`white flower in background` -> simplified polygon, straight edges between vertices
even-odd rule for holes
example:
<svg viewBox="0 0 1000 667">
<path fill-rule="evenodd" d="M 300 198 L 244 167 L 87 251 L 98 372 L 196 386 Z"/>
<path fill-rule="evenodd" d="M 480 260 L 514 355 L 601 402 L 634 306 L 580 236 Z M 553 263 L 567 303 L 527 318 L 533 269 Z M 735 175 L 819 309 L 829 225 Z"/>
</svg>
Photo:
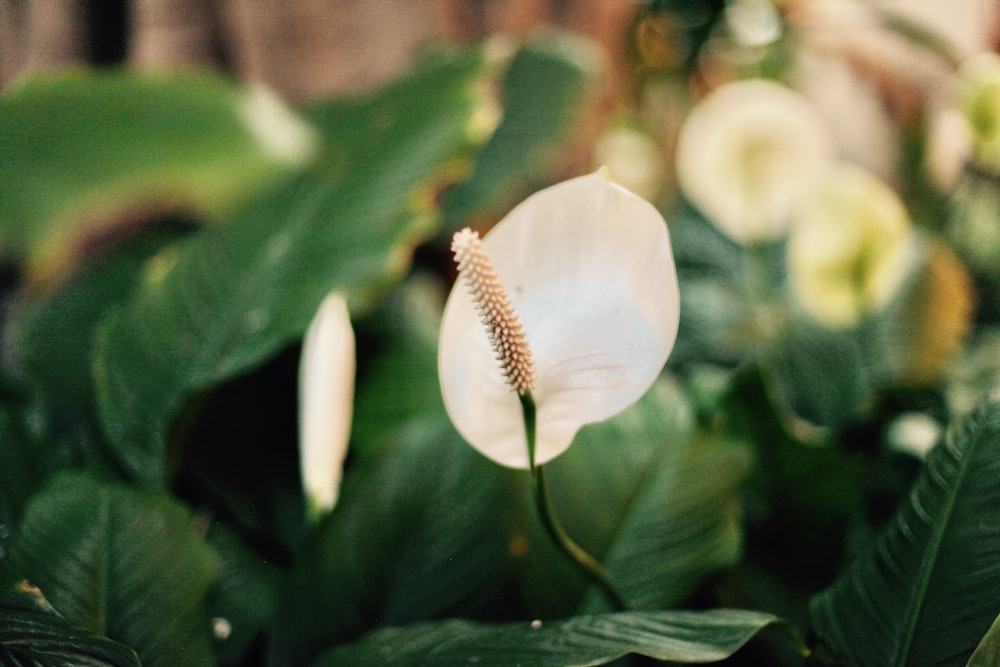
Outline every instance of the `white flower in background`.
<svg viewBox="0 0 1000 667">
<path fill-rule="evenodd" d="M 610 129 L 599 138 L 594 147 L 597 161 L 614 174 L 617 182 L 642 198 L 652 201 L 657 199 L 667 179 L 667 166 L 659 146 L 651 137 L 635 129 L 624 126 L 618 126 Z"/>
<path fill-rule="evenodd" d="M 832 149 L 824 124 L 806 99 L 792 90 L 775 82 L 754 79 L 726 84 L 713 91 L 697 104 L 687 117 L 679 133 L 676 157 L 678 183 L 685 197 L 722 231 L 738 243 L 750 244 L 775 240 L 787 231 L 790 212 L 804 185 L 810 182 L 829 160 Z"/>
<path fill-rule="evenodd" d="M 977 160 L 985 166 L 1000 172 L 1000 55 L 991 52 L 977 55 L 965 61 L 959 69 L 960 99 L 961 107 L 970 130 L 974 153 Z"/>
<path fill-rule="evenodd" d="M 678 283 L 665 221 L 652 205 L 608 180 L 605 172 L 601 171 L 548 188 L 525 200 L 480 240 L 477 233 L 465 229 L 457 234 L 453 245 L 461 271 L 444 309 L 439 346 L 439 375 L 446 409 L 457 429 L 472 446 L 499 464 L 516 468 L 530 468 L 519 391 L 530 391 L 537 409 L 536 464 L 541 465 L 568 449 L 580 426 L 608 419 L 633 404 L 647 391 L 661 371 L 675 340 L 679 315 Z"/>
<path fill-rule="evenodd" d="M 319 516 L 331 510 L 338 499 L 344 461 L 347 451 L 351 427 L 356 363 L 355 354 L 355 338 L 344 295 L 333 291 L 321 304 L 304 337 L 299 373 L 299 424 L 301 477 L 311 516 Z"/>
<path fill-rule="evenodd" d="M 882 310 L 899 291 L 917 258 L 916 237 L 907 212 L 898 195 L 878 177 L 859 167 L 846 163 L 836 163 L 816 181 L 796 211 L 788 242 L 788 267 L 790 283 L 801 304 L 817 321 L 832 327 L 848 327 L 856 325 L 862 318 Z"/>
</svg>

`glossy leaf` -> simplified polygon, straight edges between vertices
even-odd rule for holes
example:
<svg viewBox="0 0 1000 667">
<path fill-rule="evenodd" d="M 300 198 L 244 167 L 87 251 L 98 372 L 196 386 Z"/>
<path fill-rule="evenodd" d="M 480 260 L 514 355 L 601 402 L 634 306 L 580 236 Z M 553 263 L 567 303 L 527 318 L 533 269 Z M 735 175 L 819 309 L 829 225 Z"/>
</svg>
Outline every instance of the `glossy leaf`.
<svg viewBox="0 0 1000 667">
<path fill-rule="evenodd" d="M 1000 523 L 997 519 L 1000 496 L 1000 403 L 993 402 L 952 426 L 944 442 L 930 453 L 908 499 L 874 546 L 858 558 L 832 586 L 815 598 L 812 610 L 817 630 L 846 665 L 963 666 L 996 617 L 1000 605 L 996 593 L 1000 588 Z"/>
<path fill-rule="evenodd" d="M 320 302 L 332 288 L 344 290 L 356 306 L 388 279 L 407 267 L 412 246 L 433 228 L 432 190 L 446 177 L 445 166 L 470 146 L 469 127 L 475 106 L 475 85 L 479 72 L 478 58 L 468 52 L 434 61 L 370 99 L 327 108 L 321 115 L 327 142 L 323 170 L 311 171 L 243 212 L 227 225 L 209 229 L 187 243 L 158 255 L 133 299 L 105 325 L 98 344 L 97 375 L 99 403 L 105 432 L 128 471 L 148 484 L 161 484 L 164 476 L 164 439 L 167 424 L 189 393 L 257 365 L 304 331 Z"/>
<path fill-rule="evenodd" d="M 375 468 L 347 469 L 340 503 L 321 526 L 313 544 L 305 550 L 285 584 L 272 649 L 272 665 L 306 665 L 329 647 L 354 639 L 377 624 L 402 624 L 450 615 L 478 613 L 496 599 L 504 580 L 509 533 L 509 515 L 503 470 L 466 446 L 441 417 L 414 423 L 384 453 Z"/>
<path fill-rule="evenodd" d="M 555 510 L 570 536 L 604 564 L 630 609 L 658 609 L 678 604 L 700 584 L 706 575 L 732 564 L 740 551 L 741 537 L 738 520 L 738 488 L 749 464 L 746 450 L 736 444 L 716 439 L 694 428 L 691 408 L 678 385 L 673 380 L 661 380 L 638 404 L 613 420 L 583 428 L 568 453 L 548 465 L 548 480 Z M 536 524 L 534 504 L 526 497 L 522 502 L 528 549 L 517 557 L 523 593 L 536 613 L 547 616 L 572 614 L 582 601 L 584 612 L 606 611 L 606 602 L 596 589 L 586 592 L 586 584 Z"/>
<path fill-rule="evenodd" d="M 721 609 L 701 612 L 683 611 L 640 612 L 584 616 L 553 622 L 528 622 L 492 625 L 453 620 L 380 630 L 351 645 L 336 648 L 325 655 L 314 667 L 332 667 L 336 665 L 414 667 L 431 664 L 441 667 L 475 664 L 484 667 L 584 667 L 604 664 L 631 653 L 681 663 L 697 663 L 723 660 L 733 654 L 763 628 L 777 620 L 774 616 L 761 612 Z"/>
<path fill-rule="evenodd" d="M 139 667 L 139 661 L 134 651 L 127 647 L 85 630 L 72 627 L 54 611 L 38 590 L 23 582 L 4 587 L 0 594 L 0 664 L 12 667 Z"/>
<path fill-rule="evenodd" d="M 9 87 L 0 98 L 0 172 L 8 176 L 0 181 L 0 238 L 5 246 L 14 245 L 50 253 L 128 209 L 141 205 L 186 207 L 216 218 L 305 163 L 315 152 L 317 141 L 313 130 L 269 92 L 240 86 L 215 74 L 186 72 L 137 73 L 124 71 L 89 72 L 81 70 L 28 77 Z"/>
<path fill-rule="evenodd" d="M 53 607 L 72 625 L 112 638 L 134 648 L 146 666 L 186 665 L 214 665 L 207 610 L 207 597 L 218 571 L 215 556 L 192 528 L 190 514 L 168 497 L 99 482 L 81 474 L 66 473 L 57 477 L 30 502 L 5 560 L 5 567 L 15 575 L 26 578 L 42 590 Z"/>
</svg>

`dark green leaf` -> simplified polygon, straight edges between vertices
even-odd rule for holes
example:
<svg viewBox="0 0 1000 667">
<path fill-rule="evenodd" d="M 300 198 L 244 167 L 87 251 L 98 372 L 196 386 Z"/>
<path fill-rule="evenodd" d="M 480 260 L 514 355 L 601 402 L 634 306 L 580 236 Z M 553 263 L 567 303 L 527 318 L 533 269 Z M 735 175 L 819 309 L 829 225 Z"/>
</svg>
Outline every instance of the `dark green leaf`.
<svg viewBox="0 0 1000 667">
<path fill-rule="evenodd" d="M 53 606 L 70 624 L 112 638 L 136 649 L 145 666 L 214 665 L 206 598 L 218 572 L 215 556 L 194 531 L 190 515 L 167 496 L 131 490 L 125 487 L 98 482 L 77 472 L 59 475 L 31 501 L 8 552 L 5 568 L 39 586 Z"/>
<path fill-rule="evenodd" d="M 778 619 L 762 612 L 735 610 L 713 610 L 702 612 L 680 611 L 634 612 L 576 617 L 562 621 L 488 625 L 455 620 L 380 630 L 351 645 L 336 648 L 325 655 L 314 667 L 349 665 L 356 667 L 373 666 L 466 666 L 472 664 L 485 667 L 584 667 L 603 664 L 631 653 L 682 663 L 712 662 L 728 658 L 763 628 Z"/>
<path fill-rule="evenodd" d="M 660 380 L 638 404 L 611 421 L 582 428 L 570 450 L 547 466 L 553 503 L 570 536 L 604 564 L 630 609 L 654 609 L 675 605 L 696 588 L 706 575 L 733 563 L 739 552 L 740 534 L 737 518 L 737 492 L 749 462 L 745 448 L 710 438 L 693 428 L 691 409 L 678 386 L 671 380 Z M 583 591 L 581 578 L 551 546 L 548 536 L 536 529 L 527 534 L 528 548 L 521 559 L 524 593 L 538 614 L 565 615 L 574 611 Z M 595 589 L 584 601 L 584 610 L 594 612 L 608 609 Z M 523 522 L 530 527 L 535 525 L 534 506 L 526 500 L 523 507 L 531 516 Z"/>
<path fill-rule="evenodd" d="M 357 452 L 380 446 L 395 429 L 415 417 L 442 413 L 444 409 L 438 380 L 437 359 L 437 338 L 443 304 L 440 286 L 427 276 L 415 274 L 386 296 L 372 314 L 356 324 L 360 363 L 356 387 L 352 436 L 352 451 Z"/>
<path fill-rule="evenodd" d="M 40 592 L 24 582 L 5 587 L 0 592 L 0 665 L 7 667 L 139 667 L 139 661 L 134 651 L 127 647 L 87 631 L 72 627 L 52 609 Z"/>
<path fill-rule="evenodd" d="M 35 75 L 6 89 L 0 99 L 0 172 L 6 176 L 0 183 L 0 237 L 5 245 L 66 244 L 90 225 L 107 223 L 107 217 L 139 203 L 189 206 L 211 216 L 224 213 L 314 154 L 316 139 L 311 129 L 276 99 L 259 89 L 248 89 L 210 73 L 175 72 L 150 74 L 121 71 L 91 72 L 80 70 L 53 75 Z"/>
<path fill-rule="evenodd" d="M 1000 610 L 1000 519 L 1000 484 L 1000 403 L 993 402 L 952 426 L 944 442 L 931 452 L 908 500 L 871 550 L 863 555 L 829 588 L 814 599 L 813 614 L 817 629 L 843 661 L 850 665 L 925 666 L 964 665 Z"/>
<path fill-rule="evenodd" d="M 189 391 L 215 383 L 258 364 L 304 331 L 323 298 L 334 288 L 348 292 L 354 306 L 407 266 L 412 245 L 433 229 L 432 189 L 449 173 L 446 167 L 469 147 L 469 125 L 475 106 L 479 59 L 467 52 L 439 59 L 370 99 L 325 110 L 327 138 L 323 169 L 307 173 L 244 212 L 227 225 L 206 230 L 190 242 L 157 256 L 147 279 L 121 313 L 107 322 L 98 344 L 97 375 L 99 403 L 105 432 L 129 471 L 148 484 L 163 483 L 165 427 Z"/>
<path fill-rule="evenodd" d="M 178 236 L 172 232 L 165 230 L 155 234 L 147 234 L 129 241 L 99 257 L 91 260 L 61 284 L 38 297 L 26 297 L 11 314 L 8 328 L 10 355 L 18 373 L 52 405 L 81 414 L 93 410 L 93 338 L 98 321 L 108 309 L 124 300 L 138 282 L 146 261 L 155 251 Z"/>
<path fill-rule="evenodd" d="M 471 216 L 498 216 L 549 167 L 559 148 L 564 145 L 597 76 L 604 65 L 598 47 L 581 37 L 567 33 L 550 33 L 528 42 L 513 57 L 504 76 L 502 87 L 503 119 L 493 135 L 478 155 L 471 176 L 448 192 L 443 204 L 446 228 L 451 229 L 466 224 Z"/>
<path fill-rule="evenodd" d="M 352 640 L 377 624 L 401 624 L 445 616 L 480 612 L 495 600 L 504 580 L 510 526 L 504 471 L 464 443 L 448 424 L 439 419 L 411 425 L 384 453 L 374 470 L 349 469 L 339 504 L 320 527 L 315 542 L 304 553 L 284 589 L 272 651 L 273 665 L 298 665 L 308 664 L 330 646 Z"/>
</svg>

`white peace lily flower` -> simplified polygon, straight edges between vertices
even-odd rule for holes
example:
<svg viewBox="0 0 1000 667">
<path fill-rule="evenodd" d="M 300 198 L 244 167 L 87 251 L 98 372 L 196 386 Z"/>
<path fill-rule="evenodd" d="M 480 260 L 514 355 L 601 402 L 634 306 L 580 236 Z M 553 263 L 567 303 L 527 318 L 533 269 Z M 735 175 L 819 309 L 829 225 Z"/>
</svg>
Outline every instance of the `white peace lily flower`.
<svg viewBox="0 0 1000 667">
<path fill-rule="evenodd" d="M 541 465 L 567 450 L 580 426 L 610 418 L 636 402 L 654 382 L 665 363 L 676 336 L 679 314 L 678 284 L 665 221 L 652 205 L 610 181 L 603 170 L 547 188 L 525 200 L 482 239 L 468 228 L 456 234 L 453 245 L 461 272 L 444 310 L 439 346 L 439 375 L 446 409 L 459 432 L 473 447 L 500 464 L 515 468 L 530 468 L 519 392 L 530 392 L 537 410 L 535 463 Z"/>
<path fill-rule="evenodd" d="M 788 260 L 789 280 L 802 306 L 818 321 L 833 327 L 855 326 L 863 317 L 882 310 L 900 290 L 917 257 L 916 237 L 908 214 L 899 196 L 883 181 L 863 168 L 846 163 L 836 163 L 818 180 L 796 214 L 788 242 Z"/>
<path fill-rule="evenodd" d="M 685 120 L 678 138 L 676 161 L 678 183 L 685 197 L 722 231 L 738 243 L 749 244 L 774 240 L 787 232 L 790 212 L 803 186 L 808 183 L 830 158 L 832 146 L 824 124 L 808 100 L 800 94 L 775 82 L 753 79 L 726 84 L 713 91 L 697 104 Z"/>
<path fill-rule="evenodd" d="M 299 369 L 299 414 L 301 478 L 308 502 L 310 515 L 319 516 L 331 510 L 338 499 L 344 461 L 347 451 L 351 427 L 356 363 L 355 356 L 355 338 L 344 295 L 333 291 L 323 301 L 305 335 Z"/>
</svg>

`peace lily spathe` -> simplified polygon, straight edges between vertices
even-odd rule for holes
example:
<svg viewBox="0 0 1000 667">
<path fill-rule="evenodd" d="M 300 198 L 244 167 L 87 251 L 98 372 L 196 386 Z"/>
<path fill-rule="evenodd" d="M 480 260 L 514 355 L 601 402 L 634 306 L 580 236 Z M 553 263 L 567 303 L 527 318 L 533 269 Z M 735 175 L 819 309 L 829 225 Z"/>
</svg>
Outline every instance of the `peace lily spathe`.
<svg viewBox="0 0 1000 667">
<path fill-rule="evenodd" d="M 600 171 L 546 189 L 526 199 L 479 241 L 477 233 L 465 230 L 456 235 L 455 248 L 459 260 L 467 259 L 445 306 L 439 345 L 439 375 L 446 409 L 457 429 L 472 446 L 498 463 L 515 468 L 530 468 L 519 391 L 530 391 L 537 411 L 535 463 L 541 465 L 566 451 L 581 426 L 610 418 L 636 402 L 656 380 L 672 348 L 677 332 L 679 313 L 678 283 L 665 220 L 652 205 L 612 182 Z M 504 345 L 521 340 L 530 378 L 523 380 L 504 358 Z M 498 290 L 504 298 L 484 308 L 482 293 Z M 521 330 L 509 328 L 504 303 Z M 499 325 L 490 314 L 495 305 L 501 316 Z M 478 268 L 469 267 L 473 254 Z"/>
<path fill-rule="evenodd" d="M 299 372 L 300 473 L 310 516 L 317 517 L 332 509 L 338 498 L 351 427 L 356 366 L 355 353 L 355 338 L 344 295 L 333 291 L 322 302 L 304 337 Z"/>
<path fill-rule="evenodd" d="M 799 93 L 773 81 L 751 79 L 725 84 L 711 92 L 692 109 L 681 128 L 676 151 L 676 164 L 678 183 L 685 197 L 724 233 L 736 242 L 747 245 L 777 240 L 787 232 L 790 213 L 803 189 L 827 163 L 832 154 L 832 145 L 823 122 L 809 101 Z"/>
</svg>

